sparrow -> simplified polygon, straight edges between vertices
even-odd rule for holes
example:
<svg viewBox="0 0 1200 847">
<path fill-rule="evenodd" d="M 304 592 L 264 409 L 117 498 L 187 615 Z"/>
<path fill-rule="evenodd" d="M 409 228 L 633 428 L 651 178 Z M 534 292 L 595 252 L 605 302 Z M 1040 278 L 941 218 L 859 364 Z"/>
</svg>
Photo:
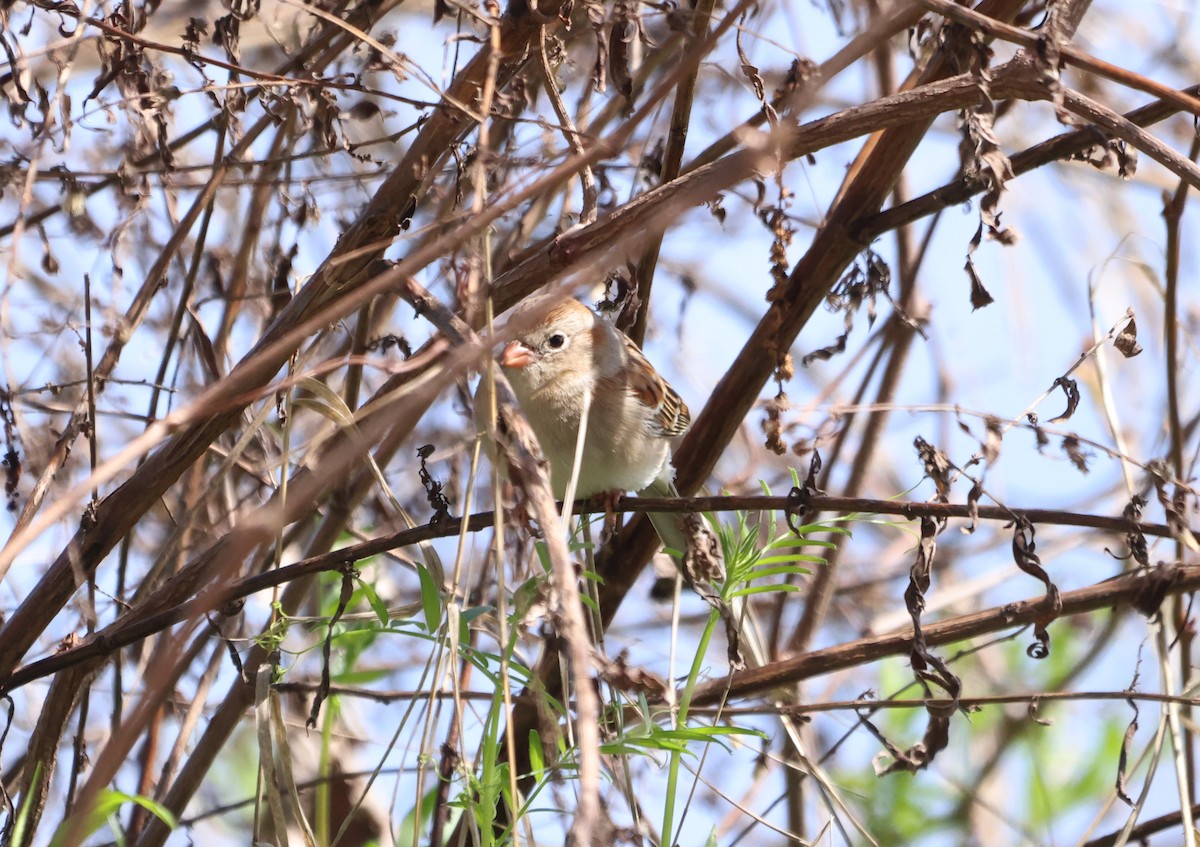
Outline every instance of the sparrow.
<svg viewBox="0 0 1200 847">
<path fill-rule="evenodd" d="M 652 366 L 635 343 L 609 321 L 577 300 L 540 296 L 525 302 L 514 311 L 510 324 L 519 327 L 518 335 L 503 348 L 498 360 L 549 463 L 553 494 L 562 500 L 575 467 L 576 446 L 581 425 L 586 425 L 574 496 L 584 498 L 600 494 L 615 496 L 631 490 L 647 496 L 676 497 L 670 440 L 686 432 L 692 420 L 683 399 Z M 650 518 L 665 545 L 684 552 L 687 543 L 678 515 L 651 512 Z"/>
</svg>

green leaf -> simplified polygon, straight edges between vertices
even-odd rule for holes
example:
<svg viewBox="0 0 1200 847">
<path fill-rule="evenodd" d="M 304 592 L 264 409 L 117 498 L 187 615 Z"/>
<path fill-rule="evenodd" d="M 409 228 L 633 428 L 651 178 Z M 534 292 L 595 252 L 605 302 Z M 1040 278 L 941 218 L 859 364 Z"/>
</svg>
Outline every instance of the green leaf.
<svg viewBox="0 0 1200 847">
<path fill-rule="evenodd" d="M 816 555 L 806 554 L 786 554 L 782 555 L 765 556 L 758 559 L 758 565 L 769 564 L 795 562 L 808 562 L 820 564 L 826 561 L 825 557 Z"/>
<path fill-rule="evenodd" d="M 628 735 L 601 746 L 601 750 L 608 755 L 629 754 L 640 754 L 650 750 L 655 750 L 696 756 L 689 745 L 695 743 L 720 743 L 720 737 L 734 735 L 766 738 L 765 734 L 758 730 L 739 727 L 720 726 L 710 727 L 680 727 L 672 729 L 650 726 L 645 734 Z"/>
<path fill-rule="evenodd" d="M 807 575 L 811 573 L 810 570 L 792 565 L 783 565 L 775 567 L 762 567 L 761 563 L 753 568 L 750 574 L 751 580 L 760 580 L 766 577 L 784 575 Z"/>
<path fill-rule="evenodd" d="M 33 805 L 33 795 L 36 791 L 30 790 L 22 800 L 22 805 L 17 815 L 12 833 L 12 844 L 25 844 L 25 832 Z M 31 788 L 40 791 L 40 787 L 42 775 L 42 762 L 38 761 L 35 765 L 33 777 L 30 783 Z"/>
<path fill-rule="evenodd" d="M 731 597 L 741 597 L 777 591 L 782 592 L 796 592 L 802 590 L 801 586 L 775 583 L 777 584 L 769 584 L 753 586 L 737 589 L 731 592 Z"/>
<path fill-rule="evenodd" d="M 389 620 L 389 614 L 386 606 L 376 592 L 373 585 L 359 578 L 358 583 L 361 590 L 371 608 L 375 613 L 380 623 L 386 626 Z"/>
<path fill-rule="evenodd" d="M 495 612 L 495 607 L 490 605 L 478 606 L 465 609 L 460 612 L 460 619 L 468 623 L 473 621 L 481 616 Z"/>
<path fill-rule="evenodd" d="M 154 815 L 170 829 L 175 829 L 177 825 L 176 817 L 164 806 L 150 798 L 138 795 L 130 795 L 119 791 L 105 790 L 99 794 L 87 815 L 82 835 L 84 839 L 96 832 L 125 804 L 134 803 Z M 53 847 L 60 847 L 75 816 L 73 816 L 61 825 L 52 843 Z"/>
<path fill-rule="evenodd" d="M 648 750 L 658 750 L 695 756 L 688 748 L 686 742 L 668 739 L 645 737 L 643 738 L 629 738 L 619 741 L 602 744 L 599 749 L 606 755 L 626 755 L 641 754 Z"/>
<path fill-rule="evenodd" d="M 388 670 L 351 670 L 331 675 L 331 681 L 341 684 L 352 685 L 364 685 L 378 681 L 389 675 L 392 672 Z"/>
<path fill-rule="evenodd" d="M 416 569 L 419 577 L 421 598 L 425 620 L 426 631 L 430 633 L 436 632 L 441 622 L 442 614 L 440 592 L 440 588 L 435 582 L 427 567 L 418 563 Z"/>
<path fill-rule="evenodd" d="M 807 545 L 833 546 L 831 542 L 825 541 L 811 540 L 807 538 L 808 535 L 818 533 L 832 533 L 852 536 L 852 532 L 842 527 L 822 524 L 809 524 L 798 527 L 798 534 L 805 537 L 803 542 Z M 795 536 L 790 534 L 782 537 L 778 541 L 786 540 L 795 545 Z"/>
<path fill-rule="evenodd" d="M 531 729 L 529 735 L 528 741 L 529 745 L 529 757 L 531 769 L 531 775 L 536 782 L 541 782 L 545 775 L 545 764 L 540 733 L 535 729 Z"/>
</svg>

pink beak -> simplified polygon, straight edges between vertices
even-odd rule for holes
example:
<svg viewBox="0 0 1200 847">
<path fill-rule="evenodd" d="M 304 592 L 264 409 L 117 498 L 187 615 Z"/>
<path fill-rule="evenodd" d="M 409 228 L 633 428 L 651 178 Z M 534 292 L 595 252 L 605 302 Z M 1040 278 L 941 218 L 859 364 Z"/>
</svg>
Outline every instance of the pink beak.
<svg viewBox="0 0 1200 847">
<path fill-rule="evenodd" d="M 523 368 L 533 363 L 537 358 L 534 351 L 520 342 L 515 340 L 508 343 L 504 348 L 498 360 L 501 366 L 508 368 Z"/>
</svg>

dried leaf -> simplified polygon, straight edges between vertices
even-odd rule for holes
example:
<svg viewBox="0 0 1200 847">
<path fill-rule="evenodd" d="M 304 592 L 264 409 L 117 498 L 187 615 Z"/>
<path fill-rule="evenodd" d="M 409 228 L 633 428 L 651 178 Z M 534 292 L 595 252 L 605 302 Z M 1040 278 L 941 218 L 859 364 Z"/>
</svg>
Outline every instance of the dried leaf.
<svg viewBox="0 0 1200 847">
<path fill-rule="evenodd" d="M 1021 570 L 1040 580 L 1046 588 L 1045 609 L 1039 613 L 1034 623 L 1034 631 L 1036 642 L 1027 648 L 1027 655 L 1033 658 L 1042 659 L 1050 654 L 1050 640 L 1046 627 L 1061 613 L 1062 605 L 1060 592 L 1041 565 L 1040 558 L 1036 555 L 1035 528 L 1028 519 L 1021 517 L 1015 522 L 1012 546 L 1014 561 Z"/>
<path fill-rule="evenodd" d="M 944 661 L 929 651 L 920 620 L 926 604 L 926 594 L 930 585 L 931 572 L 936 550 L 936 539 L 942 524 L 930 517 L 924 515 L 921 519 L 921 534 L 916 557 L 910 571 L 910 579 L 904 595 L 905 604 L 913 623 L 913 640 L 910 652 L 910 662 L 918 680 L 927 687 L 931 684 L 942 688 L 956 703 L 961 693 L 961 681 L 950 670 Z"/>
<path fill-rule="evenodd" d="M 1130 320 L 1114 340 L 1114 347 L 1126 358 L 1131 358 L 1141 353 L 1143 349 L 1137 340 L 1137 329 L 1136 320 L 1132 317 L 1133 313 L 1129 309 Z"/>
<path fill-rule="evenodd" d="M 353 596 L 357 572 L 352 566 L 346 566 L 342 573 L 341 585 L 337 607 L 329 621 L 322 647 L 321 679 L 306 722 L 307 729 L 312 729 L 317 726 L 321 705 L 329 696 L 331 681 L 330 665 L 332 641 L 338 631 L 336 625 L 346 610 Z"/>
<path fill-rule="evenodd" d="M 631 49 L 639 29 L 636 17 L 636 7 L 633 3 L 618 0 L 613 9 L 610 45 L 607 68 L 609 77 L 617 91 L 626 101 L 625 108 L 627 114 L 633 107 L 633 86 Z"/>
<path fill-rule="evenodd" d="M 868 248 L 826 297 L 826 304 L 829 311 L 843 313 L 844 333 L 831 345 L 808 354 L 800 360 L 806 366 L 815 359 L 826 360 L 845 350 L 847 338 L 854 325 L 854 316 L 866 304 L 869 324 L 874 324 L 877 298 L 884 295 L 900 313 L 889 293 L 891 274 L 889 265 L 876 253 Z M 773 290 L 783 288 L 778 281 Z M 909 319 L 910 326 L 916 324 Z"/>
<path fill-rule="evenodd" d="M 666 698 L 669 687 L 663 678 L 644 668 L 630 666 L 628 662 L 628 649 L 623 649 L 615 659 L 609 660 L 602 656 L 596 657 L 599 676 L 619 691 L 636 695 L 644 694 L 651 700 L 660 701 Z"/>
<path fill-rule="evenodd" d="M 929 719 L 922 741 L 903 751 L 888 739 L 865 715 L 859 714 L 860 723 L 878 739 L 892 758 L 892 762 L 886 765 L 877 757 L 873 764 L 877 776 L 882 776 L 901 771 L 913 773 L 927 766 L 941 750 L 945 749 L 949 740 L 948 732 L 950 719 L 954 710 L 935 706 L 928 707 Z"/>
<path fill-rule="evenodd" d="M 940 751 L 948 747 L 950 717 L 942 714 L 934 714 L 931 710 L 922 741 L 914 745 L 897 758 L 893 764 L 884 771 L 884 775 L 901 771 L 913 773 L 926 767 Z"/>
<path fill-rule="evenodd" d="M 782 413 L 789 408 L 787 394 L 780 392 L 775 397 L 764 403 L 765 416 L 760 424 L 765 436 L 764 446 L 777 455 L 782 455 L 787 452 L 787 445 L 783 438 Z"/>
<path fill-rule="evenodd" d="M 1062 443 L 1062 448 L 1076 468 L 1085 474 L 1089 472 L 1088 461 L 1094 455 L 1089 451 L 1084 450 L 1078 437 L 1072 433 L 1063 438 Z"/>
<path fill-rule="evenodd" d="M 994 298 L 990 294 L 984 285 L 975 268 L 972 258 L 968 255 L 964 268 L 967 273 L 971 283 L 970 300 L 973 310 L 985 307 L 994 302 Z"/>
<path fill-rule="evenodd" d="M 706 204 L 710 212 L 723 227 L 727 216 L 727 212 L 723 205 L 723 194 L 717 194 L 710 200 Z"/>
<path fill-rule="evenodd" d="M 990 53 L 984 45 L 977 44 L 980 66 L 976 73 L 976 79 L 981 95 L 976 107 L 965 111 L 960 121 L 964 134 L 963 144 L 966 175 L 981 184 L 984 189 L 980 202 L 980 221 L 976 232 L 969 244 L 964 268 L 971 282 L 970 300 L 974 310 L 994 302 L 975 269 L 972 256 L 980 245 L 985 230 L 989 238 L 1007 246 L 1017 242 L 1017 234 L 1013 229 L 1002 227 L 999 201 L 1007 183 L 1014 175 L 1011 162 L 1000 148 L 998 138 L 994 133 L 995 106 L 990 94 L 991 77 L 986 67 Z"/>
<path fill-rule="evenodd" d="M 820 360 L 825 361 L 830 359 L 835 355 L 845 352 L 848 336 L 847 334 L 842 334 L 837 338 L 833 344 L 813 351 L 802 357 L 801 362 L 803 366 L 807 367 L 814 361 Z"/>
<path fill-rule="evenodd" d="M 687 539 L 687 547 L 683 561 L 687 575 L 692 581 L 711 583 L 721 581 L 725 578 L 725 568 L 720 543 L 716 536 L 698 515 L 690 512 L 681 516 L 681 524 Z"/>
<path fill-rule="evenodd" d="M 444 484 L 432 478 L 428 470 L 426 461 L 434 453 L 434 445 L 423 445 L 416 450 L 420 461 L 419 472 L 419 479 L 425 491 L 427 501 L 434 511 L 430 521 L 432 526 L 451 518 L 449 501 L 443 492 Z"/>
<path fill-rule="evenodd" d="M 1071 160 L 1085 162 L 1104 173 L 1113 174 L 1124 180 L 1129 180 L 1136 174 L 1138 163 L 1138 151 L 1123 140 L 1105 136 L 1101 141 L 1070 156 Z M 1099 136 L 1100 130 L 1093 126 L 1088 128 Z"/>
<path fill-rule="evenodd" d="M 41 266 L 44 272 L 50 275 L 56 275 L 60 268 L 59 264 L 52 251 L 50 242 L 43 226 L 39 224 L 36 228 L 41 240 L 43 248 L 43 255 Z"/>
<path fill-rule="evenodd" d="M 679 525 L 687 538 L 685 554 L 682 563 L 683 576 L 688 583 L 705 602 L 718 612 L 725 626 L 727 645 L 727 660 L 731 669 L 736 670 L 746 667 L 740 648 L 740 631 L 732 610 L 713 586 L 713 582 L 725 579 L 725 566 L 720 541 L 699 516 L 689 512 L 679 517 Z"/>
<path fill-rule="evenodd" d="M 607 14 L 604 4 L 598 0 L 584 0 L 584 7 L 596 46 L 596 60 L 593 66 L 592 79 L 592 85 L 597 92 L 604 92 L 607 87 L 607 69 L 609 62 L 609 39 L 607 27 Z"/>
<path fill-rule="evenodd" d="M 6 86 L 12 86 L 12 93 L 5 96 L 11 117 L 17 126 L 26 120 L 26 108 L 34 102 L 28 92 L 23 86 L 20 73 L 8 73 L 5 80 Z M 9 43 L 8 35 L 9 31 L 7 26 L 0 28 L 0 46 L 3 50 L 7 58 L 7 67 L 13 69 L 21 67 L 23 63 L 19 61 L 13 45 Z M 63 33 L 65 37 L 71 33 Z"/>
<path fill-rule="evenodd" d="M 201 39 L 208 34 L 208 23 L 205 19 L 197 17 L 190 17 L 181 40 L 181 46 L 185 56 L 191 60 L 195 53 L 199 51 Z"/>
<path fill-rule="evenodd" d="M 1139 525 L 1146 500 L 1135 494 L 1123 511 L 1123 516 L 1131 523 L 1126 535 L 1126 542 L 1129 552 L 1128 556 L 1134 560 L 1137 564 L 1143 567 L 1149 567 L 1148 546 L 1146 538 Z"/>
<path fill-rule="evenodd" d="M 977 525 L 979 508 L 978 504 L 984 490 L 981 482 L 976 481 L 968 494 L 967 502 L 970 524 L 962 530 L 968 535 L 974 532 Z"/>
<path fill-rule="evenodd" d="M 1139 727 L 1138 719 L 1139 711 L 1136 701 L 1132 698 L 1126 699 L 1133 711 L 1133 715 L 1125 731 L 1119 754 L 1115 784 L 1115 790 L 1118 797 L 1130 807 L 1134 807 L 1135 803 L 1126 791 L 1127 769 L 1129 754 L 1135 734 Z M 1132 693 L 1133 687 L 1128 691 Z"/>
<path fill-rule="evenodd" d="M 231 13 L 216 20 L 212 37 L 213 43 L 225 49 L 228 60 L 232 63 L 241 64 L 240 51 L 240 19 L 235 14 Z"/>
<path fill-rule="evenodd" d="M 905 593 L 906 608 L 914 619 L 914 623 L 919 626 L 919 619 L 925 607 L 925 592 L 929 589 L 932 564 L 936 553 L 937 522 L 932 518 L 924 515 L 921 519 L 921 532 L 915 561 L 910 570 L 910 581 Z"/>
<path fill-rule="evenodd" d="M 1039 420 L 1036 413 L 1028 413 L 1027 420 L 1035 435 L 1035 446 L 1039 453 L 1043 452 L 1044 448 L 1048 445 L 1049 439 L 1039 425 Z"/>
<path fill-rule="evenodd" d="M 1002 431 L 1002 425 L 1000 419 L 993 415 L 989 415 L 986 419 L 986 429 L 987 433 L 985 442 L 983 446 L 983 452 L 986 466 L 990 467 L 995 462 L 999 455 L 1003 436 Z"/>
<path fill-rule="evenodd" d="M 5 490 L 8 511 L 12 512 L 16 511 L 18 503 L 18 490 L 22 473 L 22 466 L 20 456 L 14 447 L 10 445 L 5 451 L 3 458 L 0 462 L 5 470 Z"/>
<path fill-rule="evenodd" d="M 759 102 L 763 112 L 770 124 L 774 126 L 778 120 L 778 114 L 766 97 L 765 85 L 758 68 L 751 63 L 743 47 L 742 40 L 743 30 L 739 28 L 736 35 L 736 47 L 740 63 L 740 69 L 749 82 L 756 98 Z"/>
<path fill-rule="evenodd" d="M 921 436 L 917 436 L 914 441 L 914 446 L 923 465 L 926 476 L 932 480 L 936 486 L 938 502 L 948 502 L 951 485 L 950 473 L 954 469 L 945 453 L 934 447 L 924 440 Z"/>
<path fill-rule="evenodd" d="M 1200 545 L 1188 526 L 1185 516 L 1187 512 L 1185 489 L 1176 482 L 1173 494 L 1169 495 L 1167 489 L 1168 481 L 1174 478 L 1169 466 L 1163 460 L 1156 460 L 1149 463 L 1147 467 L 1156 491 L 1157 498 L 1165 513 L 1167 524 L 1174 538 L 1193 552 L 1200 552 Z"/>
<path fill-rule="evenodd" d="M 788 495 L 785 511 L 789 528 L 797 537 L 801 535 L 801 523 L 806 512 L 810 510 L 809 503 L 812 496 L 824 493 L 817 485 L 817 477 L 822 467 L 822 460 L 818 450 L 813 450 L 808 473 L 803 486 L 792 488 Z"/>
<path fill-rule="evenodd" d="M 1077 382 L 1073 379 L 1062 375 L 1054 381 L 1052 388 L 1061 386 L 1066 396 L 1067 406 L 1063 413 L 1052 419 L 1050 423 L 1055 424 L 1065 422 L 1075 414 L 1080 400 L 1080 392 Z"/>
</svg>

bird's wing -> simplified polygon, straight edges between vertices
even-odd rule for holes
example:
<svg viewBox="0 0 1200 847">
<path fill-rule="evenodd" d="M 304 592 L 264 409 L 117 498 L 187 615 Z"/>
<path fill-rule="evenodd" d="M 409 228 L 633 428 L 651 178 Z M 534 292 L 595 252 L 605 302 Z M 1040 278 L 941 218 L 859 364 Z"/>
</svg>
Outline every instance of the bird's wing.
<svg viewBox="0 0 1200 847">
<path fill-rule="evenodd" d="M 629 377 L 627 389 L 653 413 L 649 420 L 653 434 L 668 438 L 680 435 L 687 431 L 691 422 L 690 412 L 680 396 L 656 371 L 633 341 L 624 335 L 627 356 L 638 365 L 628 369 Z"/>
</svg>

